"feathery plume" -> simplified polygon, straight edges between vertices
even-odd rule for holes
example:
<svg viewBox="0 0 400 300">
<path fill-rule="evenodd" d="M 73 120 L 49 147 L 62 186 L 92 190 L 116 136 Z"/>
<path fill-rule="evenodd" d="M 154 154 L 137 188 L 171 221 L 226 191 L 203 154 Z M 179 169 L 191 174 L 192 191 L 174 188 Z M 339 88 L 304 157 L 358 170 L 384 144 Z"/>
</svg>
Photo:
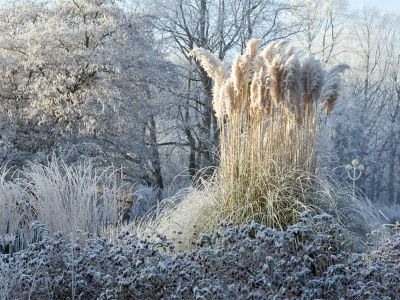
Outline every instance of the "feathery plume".
<svg viewBox="0 0 400 300">
<path fill-rule="evenodd" d="M 230 77 L 233 83 L 235 89 L 238 94 L 242 84 L 242 79 L 243 75 L 241 71 L 241 61 L 242 57 L 241 56 L 237 56 L 234 61 L 232 67 L 231 77 Z"/>
<path fill-rule="evenodd" d="M 191 51 L 190 50 L 189 56 L 193 57 L 199 62 L 202 67 L 213 80 L 217 81 L 221 81 L 226 80 L 228 76 L 226 72 L 222 62 L 208 51 L 202 48 L 196 48 Z"/>
<path fill-rule="evenodd" d="M 234 85 L 231 78 L 229 78 L 225 83 L 223 88 L 224 94 L 224 98 L 225 108 L 228 115 L 231 115 L 233 110 L 236 108 L 235 105 L 235 90 Z"/>
<path fill-rule="evenodd" d="M 287 47 L 284 53 L 285 55 L 285 57 L 289 58 L 293 56 L 296 52 L 294 47 Z"/>
<path fill-rule="evenodd" d="M 296 114 L 297 117 L 301 117 L 303 113 L 303 107 L 302 103 L 303 93 L 303 88 L 301 78 L 301 64 L 296 54 L 292 54 L 287 60 L 284 67 L 285 70 L 284 79 L 282 82 L 282 88 L 285 92 L 285 101 L 287 104 L 289 109 Z"/>
<path fill-rule="evenodd" d="M 324 85 L 324 71 L 322 70 L 321 63 L 317 60 L 310 56 L 303 64 L 302 71 L 302 79 L 305 102 L 307 105 L 311 105 L 311 104 L 316 102 L 320 97 L 323 85 Z"/>
<path fill-rule="evenodd" d="M 278 53 L 282 51 L 282 49 L 286 48 L 288 44 L 288 41 L 286 40 L 282 40 L 277 42 L 274 44 L 274 46 L 276 53 Z"/>
<path fill-rule="evenodd" d="M 213 55 L 208 51 L 202 48 L 197 48 L 193 50 L 188 54 L 198 60 L 201 66 L 214 81 L 213 96 L 213 107 L 215 112 L 218 119 L 222 118 L 225 111 L 223 99 L 221 96 L 221 88 L 224 82 L 228 77 L 222 62 Z"/>
<path fill-rule="evenodd" d="M 251 58 L 249 59 L 253 59 L 258 55 L 260 43 L 261 43 L 261 39 L 250 39 L 246 46 L 246 55 L 247 55 Z"/>
<path fill-rule="evenodd" d="M 341 74 L 351 68 L 345 64 L 341 64 L 336 66 L 329 71 L 326 76 L 326 82 L 322 90 L 321 96 L 322 108 L 324 108 L 328 114 L 332 112 L 335 104 L 340 95 L 341 85 Z"/>
<path fill-rule="evenodd" d="M 279 104 L 281 102 L 283 94 L 282 95 L 281 85 L 283 74 L 284 69 L 282 66 L 282 59 L 280 55 L 276 54 L 273 59 L 272 61 L 269 69 L 271 81 L 271 96 L 275 103 L 275 104 Z"/>
<path fill-rule="evenodd" d="M 275 46 L 276 42 L 275 42 L 267 45 L 266 47 L 262 52 L 262 57 L 269 63 L 271 63 L 276 53 L 275 52 Z"/>
<path fill-rule="evenodd" d="M 222 87 L 222 82 L 218 83 L 215 83 L 213 91 L 213 98 L 212 102 L 214 111 L 216 116 L 218 120 L 222 119 L 226 112 L 225 107 L 224 95 L 224 91 Z"/>
<path fill-rule="evenodd" d="M 251 93 L 251 103 L 250 105 L 252 110 L 254 111 L 260 108 L 261 107 L 262 91 L 262 83 L 261 76 L 259 72 L 256 72 L 253 78 L 250 89 Z"/>
<path fill-rule="evenodd" d="M 283 49 L 287 46 L 288 42 L 286 41 L 280 41 L 276 42 L 273 42 L 268 45 L 267 46 L 262 53 L 262 57 L 270 63 L 272 63 L 272 62 L 274 58 L 277 54 L 282 52 Z"/>
</svg>

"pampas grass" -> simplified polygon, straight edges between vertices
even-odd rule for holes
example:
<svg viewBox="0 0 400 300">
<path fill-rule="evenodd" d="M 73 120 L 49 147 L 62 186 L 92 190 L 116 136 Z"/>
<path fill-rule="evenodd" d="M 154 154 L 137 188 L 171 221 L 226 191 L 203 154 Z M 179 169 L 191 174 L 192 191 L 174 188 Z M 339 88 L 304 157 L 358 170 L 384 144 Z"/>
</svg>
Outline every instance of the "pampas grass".
<svg viewBox="0 0 400 300">
<path fill-rule="evenodd" d="M 341 64 L 328 71 L 324 70 L 319 61 L 311 57 L 303 60 L 287 42 L 277 42 L 269 44 L 260 54 L 259 50 L 260 40 L 250 40 L 245 53 L 234 60 L 230 76 L 222 67 L 222 63 L 204 49 L 195 49 L 191 53 L 200 63 L 208 74 L 214 81 L 214 109 L 219 122 L 221 135 L 220 152 L 220 165 L 212 179 L 205 184 L 203 190 L 192 193 L 183 202 L 160 218 L 159 228 L 162 233 L 172 236 L 179 226 L 187 232 L 186 239 L 190 240 L 199 233 L 215 229 L 221 220 L 227 220 L 239 224 L 255 221 L 274 228 L 284 229 L 297 222 L 301 213 L 306 210 L 312 210 L 316 212 L 327 212 L 336 216 L 336 220 L 351 230 L 354 224 L 365 224 L 371 210 L 357 201 L 352 201 L 351 193 L 345 189 L 334 190 L 339 187 L 316 172 L 316 140 L 319 126 L 318 121 L 322 108 L 331 113 L 340 94 L 340 74 L 349 67 Z M 171 222 L 176 222 L 178 226 L 171 226 Z"/>
<path fill-rule="evenodd" d="M 334 68 L 329 72 L 322 69 L 320 62 L 312 58 L 301 61 L 294 48 L 288 46 L 286 42 L 271 43 L 260 54 L 258 48 L 261 40 L 249 40 L 245 54 L 237 57 L 234 61 L 231 73 L 229 77 L 221 62 L 203 49 L 195 49 L 191 53 L 200 63 L 215 83 L 214 88 L 214 109 L 219 121 L 221 133 L 221 170 L 225 176 L 238 179 L 243 170 L 246 174 L 250 171 L 242 167 L 246 165 L 251 170 L 267 159 L 272 160 L 279 164 L 295 166 L 305 171 L 312 171 L 315 166 L 315 143 L 318 126 L 317 121 L 318 109 L 324 107 L 330 112 L 339 96 L 340 86 L 340 75 L 348 66 L 341 65 Z"/>
</svg>

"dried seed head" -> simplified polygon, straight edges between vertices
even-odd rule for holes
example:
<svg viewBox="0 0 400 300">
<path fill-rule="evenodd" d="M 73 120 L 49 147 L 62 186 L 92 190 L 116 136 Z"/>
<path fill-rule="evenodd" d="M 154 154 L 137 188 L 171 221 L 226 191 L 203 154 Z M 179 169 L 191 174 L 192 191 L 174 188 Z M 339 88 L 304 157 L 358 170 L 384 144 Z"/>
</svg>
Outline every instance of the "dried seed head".
<svg viewBox="0 0 400 300">
<path fill-rule="evenodd" d="M 247 43 L 246 50 L 246 56 L 247 54 L 250 58 L 251 59 L 256 59 L 254 58 L 258 55 L 259 49 L 259 48 L 261 41 L 260 39 L 252 39 Z"/>
<path fill-rule="evenodd" d="M 190 54 L 196 58 L 207 73 L 214 81 L 214 89 L 213 106 L 219 121 L 225 116 L 230 115 L 236 110 L 240 110 L 246 113 L 257 112 L 255 110 L 272 112 L 271 107 L 279 104 L 289 117 L 289 119 L 297 119 L 297 124 L 301 123 L 301 119 L 305 117 L 305 112 L 313 112 L 313 104 L 321 99 L 322 105 L 328 112 L 332 111 L 340 90 L 340 74 L 349 67 L 345 65 L 339 65 L 327 73 L 322 68 L 320 62 L 311 57 L 301 63 L 294 48 L 288 46 L 287 41 L 274 42 L 269 44 L 259 56 L 260 39 L 253 39 L 248 42 L 245 54 L 236 57 L 233 63 L 231 75 L 228 77 L 221 61 L 204 49 L 194 49 Z"/>
<path fill-rule="evenodd" d="M 321 95 L 322 108 L 324 108 L 328 114 L 333 110 L 336 102 L 340 95 L 341 85 L 341 74 L 350 68 L 348 65 L 342 64 L 333 68 L 327 73 L 325 81 L 325 85 L 323 87 Z"/>
<path fill-rule="evenodd" d="M 284 53 L 287 58 L 288 59 L 294 55 L 295 54 L 296 54 L 295 48 L 293 47 L 288 47 L 285 49 L 285 53 Z"/>
<path fill-rule="evenodd" d="M 249 55 L 245 55 L 241 57 L 240 64 L 239 64 L 242 75 L 241 79 L 242 77 L 241 87 L 247 87 L 247 85 L 251 83 L 255 70 L 255 66 L 254 61 Z"/>
<path fill-rule="evenodd" d="M 269 63 L 271 63 L 276 53 L 275 52 L 275 47 L 274 47 L 276 43 L 270 43 L 270 44 L 266 46 L 262 53 L 262 57 Z"/>
<path fill-rule="evenodd" d="M 199 62 L 202 67 L 207 73 L 214 81 L 213 98 L 213 107 L 218 118 L 222 118 L 224 111 L 224 103 L 222 95 L 221 97 L 222 92 L 221 88 L 228 77 L 228 76 L 221 61 L 205 49 L 200 48 L 196 48 L 191 51 L 189 55 L 195 57 Z"/>
<path fill-rule="evenodd" d="M 202 67 L 213 80 L 218 81 L 223 81 L 228 78 L 228 76 L 226 72 L 222 62 L 208 51 L 202 48 L 197 48 L 192 50 L 189 54 L 191 56 L 195 58 L 199 62 Z"/>
<path fill-rule="evenodd" d="M 215 112 L 217 118 L 220 120 L 222 119 L 225 113 L 225 106 L 224 95 L 223 82 L 215 82 L 214 86 L 213 97 L 213 108 Z"/>
<path fill-rule="evenodd" d="M 319 61 L 311 57 L 303 63 L 302 72 L 301 70 L 302 75 L 302 79 L 305 102 L 306 105 L 310 105 L 318 100 L 320 97 L 323 85 L 324 85 L 324 72 Z"/>
<path fill-rule="evenodd" d="M 303 88 L 301 78 L 301 65 L 296 54 L 292 54 L 285 63 L 285 72 L 282 89 L 285 91 L 285 101 L 287 104 L 289 109 L 297 115 L 299 115 L 302 113 L 301 106 L 302 106 Z"/>
<path fill-rule="evenodd" d="M 271 97 L 275 104 L 279 104 L 281 102 L 282 98 L 281 82 L 283 79 L 282 74 L 283 76 L 283 71 L 281 57 L 278 53 L 272 61 L 269 69 L 271 81 Z"/>
<path fill-rule="evenodd" d="M 260 92 L 260 88 L 262 85 L 258 71 L 254 76 L 252 81 L 250 89 L 251 95 L 251 105 L 250 103 L 251 108 L 253 111 L 259 108 L 259 100 L 261 97 Z"/>
<path fill-rule="evenodd" d="M 237 56 L 234 61 L 233 63 L 231 77 L 232 82 L 237 93 L 239 93 L 241 87 L 242 79 L 243 75 L 241 69 L 241 56 Z"/>
<path fill-rule="evenodd" d="M 264 50 L 262 53 L 262 57 L 269 63 L 273 63 L 272 62 L 274 58 L 278 53 L 283 54 L 283 50 L 284 50 L 288 43 L 287 41 L 281 41 L 277 42 L 273 42 L 268 45 Z"/>
<path fill-rule="evenodd" d="M 235 90 L 234 85 L 232 81 L 233 80 L 229 78 L 225 83 L 224 86 L 223 91 L 224 89 L 224 99 L 226 111 L 228 115 L 231 115 L 233 110 L 235 107 Z"/>
</svg>

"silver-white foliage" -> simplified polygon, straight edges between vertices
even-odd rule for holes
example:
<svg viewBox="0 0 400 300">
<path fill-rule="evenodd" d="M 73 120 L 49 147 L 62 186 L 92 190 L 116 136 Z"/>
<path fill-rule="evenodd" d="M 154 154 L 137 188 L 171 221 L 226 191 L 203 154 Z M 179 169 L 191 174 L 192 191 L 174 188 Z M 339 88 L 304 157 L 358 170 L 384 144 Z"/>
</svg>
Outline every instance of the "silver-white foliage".
<svg viewBox="0 0 400 300">
<path fill-rule="evenodd" d="M 165 83 L 170 77 L 170 68 L 154 48 L 151 32 L 142 18 L 123 10 L 120 1 L 108 0 L 77 0 L 37 1 L 24 0 L 8 2 L 0 7 L 0 113 L 2 117 L 2 127 L 7 129 L 7 133 L 1 136 L 4 160 L 42 159 L 56 147 L 69 145 L 69 149 L 78 149 L 75 145 L 84 140 L 89 147 L 84 147 L 83 151 L 96 156 L 103 155 L 106 160 L 128 161 L 132 162 L 131 168 L 141 164 L 140 168 L 145 170 L 146 150 L 146 127 L 150 117 L 156 115 L 161 108 L 160 104 L 165 96 Z"/>
</svg>

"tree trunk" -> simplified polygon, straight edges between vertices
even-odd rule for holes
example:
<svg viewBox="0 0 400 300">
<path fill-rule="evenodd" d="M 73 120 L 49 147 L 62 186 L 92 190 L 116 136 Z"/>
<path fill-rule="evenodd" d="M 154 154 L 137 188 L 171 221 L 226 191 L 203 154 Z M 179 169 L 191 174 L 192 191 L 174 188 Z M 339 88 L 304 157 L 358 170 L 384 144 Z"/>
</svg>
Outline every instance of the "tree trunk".
<svg viewBox="0 0 400 300">
<path fill-rule="evenodd" d="M 150 161 L 152 168 L 151 172 L 154 178 L 155 186 L 158 190 L 157 195 L 160 200 L 161 197 L 161 192 L 164 188 L 164 186 L 161 168 L 161 161 L 159 151 L 157 144 L 157 137 L 156 122 L 153 114 L 150 115 L 149 128 L 149 135 L 150 157 Z"/>
</svg>

